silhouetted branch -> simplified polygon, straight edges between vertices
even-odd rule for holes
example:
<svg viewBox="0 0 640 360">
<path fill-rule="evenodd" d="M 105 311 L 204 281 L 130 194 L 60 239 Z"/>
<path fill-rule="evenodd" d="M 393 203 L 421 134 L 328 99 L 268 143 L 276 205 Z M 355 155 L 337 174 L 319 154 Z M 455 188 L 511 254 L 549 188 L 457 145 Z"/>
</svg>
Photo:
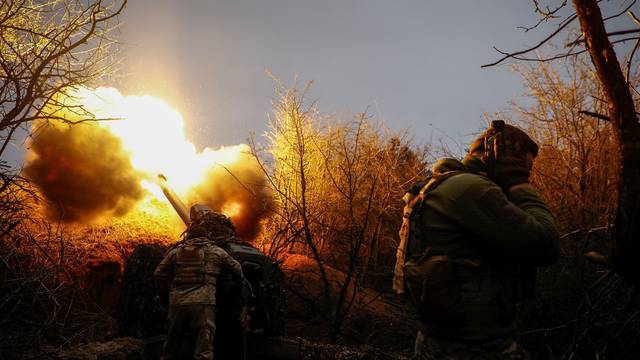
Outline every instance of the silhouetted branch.
<svg viewBox="0 0 640 360">
<path fill-rule="evenodd" d="M 494 47 L 494 49 L 504 55 L 502 58 L 492 63 L 486 64 L 481 66 L 482 68 L 489 67 L 497 65 L 510 58 L 521 60 L 517 58 L 520 55 L 524 55 L 541 47 L 558 34 L 570 24 L 578 17 L 574 14 L 563 21 L 558 27 L 558 28 L 537 44 L 535 46 L 519 51 L 511 53 L 504 52 Z"/>
<path fill-rule="evenodd" d="M 605 22 L 614 18 L 616 18 L 622 15 L 628 11 L 636 4 L 637 0 L 634 0 L 630 2 L 629 5 L 622 10 L 620 12 L 615 14 L 608 17 L 603 18 L 604 23 Z"/>
<path fill-rule="evenodd" d="M 610 119 L 608 116 L 590 111 L 582 110 L 578 113 L 590 116 L 601 120 L 610 121 Z"/>
<path fill-rule="evenodd" d="M 548 7 L 547 5 L 543 11 L 537 0 L 533 0 L 534 5 L 535 9 L 534 11 L 542 15 L 536 24 L 530 27 L 525 27 L 521 26 L 517 27 L 527 32 L 538 27 L 542 23 L 550 19 L 554 19 L 559 16 L 554 15 L 560 10 L 566 6 L 567 0 L 563 1 L 559 6 L 552 10 Z"/>
<path fill-rule="evenodd" d="M 616 36 L 629 34 L 636 33 L 640 33 L 640 29 L 631 29 L 627 30 L 623 30 L 611 32 L 607 33 L 606 35 L 610 37 L 612 36 Z M 581 38 L 567 44 L 564 46 L 568 47 L 571 47 L 585 42 L 585 40 Z"/>
</svg>

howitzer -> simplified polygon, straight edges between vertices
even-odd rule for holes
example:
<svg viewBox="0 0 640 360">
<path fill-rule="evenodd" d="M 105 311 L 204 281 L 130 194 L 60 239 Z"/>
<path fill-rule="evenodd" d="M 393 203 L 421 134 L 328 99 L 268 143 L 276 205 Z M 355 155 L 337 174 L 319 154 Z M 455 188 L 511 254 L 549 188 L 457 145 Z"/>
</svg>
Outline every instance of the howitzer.
<svg viewBox="0 0 640 360">
<path fill-rule="evenodd" d="M 299 344 L 292 341 L 272 336 L 280 336 L 284 333 L 285 309 L 286 305 L 283 274 L 279 267 L 279 263 L 264 254 L 250 243 L 232 237 L 226 241 L 216 243 L 241 264 L 244 276 L 249 284 L 252 294 L 248 299 L 248 306 L 249 324 L 247 341 L 251 342 L 251 346 L 246 346 L 253 355 L 271 355 L 271 358 L 290 359 L 297 358 L 299 351 Z M 218 328 L 230 330 L 217 332 L 216 343 L 220 343 L 224 346 L 236 340 L 231 334 L 238 333 L 237 315 L 242 309 L 242 301 L 237 300 L 242 296 L 242 290 L 224 279 L 218 282 L 218 308 L 226 309 L 218 317 Z M 159 173 L 157 182 L 163 193 L 176 212 L 187 227 L 194 221 L 198 221 L 195 214 L 214 213 L 211 209 L 205 205 L 197 204 L 192 206 L 190 211 L 170 187 L 165 176 Z M 223 358 L 236 358 L 237 356 L 227 353 Z M 218 335 L 226 338 L 218 340 Z"/>
<path fill-rule="evenodd" d="M 158 174 L 158 183 L 163 193 L 167 199 L 179 216 L 186 226 L 190 225 L 191 221 L 189 212 L 184 204 L 171 188 L 168 186 L 167 179 L 163 174 Z"/>
</svg>

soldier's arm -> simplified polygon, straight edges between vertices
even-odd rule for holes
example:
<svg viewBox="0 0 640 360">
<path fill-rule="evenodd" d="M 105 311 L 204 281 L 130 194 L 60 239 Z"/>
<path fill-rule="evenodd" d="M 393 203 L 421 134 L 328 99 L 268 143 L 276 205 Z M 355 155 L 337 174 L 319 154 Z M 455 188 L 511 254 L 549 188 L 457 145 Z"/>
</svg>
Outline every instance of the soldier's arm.
<svg viewBox="0 0 640 360">
<path fill-rule="evenodd" d="M 482 179 L 471 186 L 461 195 L 465 201 L 458 202 L 462 207 L 458 209 L 462 217 L 461 221 L 469 231 L 476 234 L 487 243 L 492 253 L 529 265 L 548 265 L 557 261 L 559 256 L 559 233 L 552 215 L 545 204 L 534 189 L 530 186 L 521 186 L 514 188 L 506 195 L 502 189 L 487 179 Z"/>
<path fill-rule="evenodd" d="M 231 257 L 226 251 L 222 250 L 221 253 L 223 254 L 222 257 L 222 263 L 225 268 L 230 271 L 233 276 L 235 280 L 241 280 L 243 276 L 242 269 L 240 263 Z"/>
<path fill-rule="evenodd" d="M 155 270 L 153 276 L 156 281 L 161 283 L 165 283 L 173 276 L 175 260 L 175 250 L 170 250 L 165 256 Z"/>
</svg>

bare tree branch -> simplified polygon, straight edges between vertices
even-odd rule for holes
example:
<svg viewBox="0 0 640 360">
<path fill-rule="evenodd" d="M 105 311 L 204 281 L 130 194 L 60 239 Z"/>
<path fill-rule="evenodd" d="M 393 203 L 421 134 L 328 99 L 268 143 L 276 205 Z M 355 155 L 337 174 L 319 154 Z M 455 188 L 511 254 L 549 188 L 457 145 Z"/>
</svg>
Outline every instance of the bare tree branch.
<svg viewBox="0 0 640 360">
<path fill-rule="evenodd" d="M 608 116 L 601 114 L 589 111 L 587 111 L 583 110 L 578 113 L 586 115 L 599 119 L 607 121 L 610 121 L 610 119 Z"/>
<path fill-rule="evenodd" d="M 0 2 L 0 71 L 0 132 L 5 132 L 11 136 L 4 139 L 9 142 L 14 132 L 10 130 L 15 126 L 56 116 L 48 112 L 47 104 L 66 89 L 90 85 L 111 70 L 116 42 L 110 39 L 110 34 L 117 25 L 117 18 L 127 4 L 127 0 L 94 0 L 87 2 L 78 2 L 62 0 L 51 0 L 46 2 L 22 1 L 4 1 Z M 94 116 L 84 110 L 79 120 L 93 120 Z"/>
<path fill-rule="evenodd" d="M 578 17 L 574 14 L 563 21 L 558 27 L 558 28 L 537 44 L 535 46 L 519 51 L 511 53 L 501 51 L 495 47 L 493 48 L 505 56 L 496 61 L 488 64 L 481 65 L 482 68 L 489 67 L 497 65 L 510 58 L 516 58 L 520 55 L 523 55 L 539 48 L 545 44 L 557 35 Z"/>
</svg>

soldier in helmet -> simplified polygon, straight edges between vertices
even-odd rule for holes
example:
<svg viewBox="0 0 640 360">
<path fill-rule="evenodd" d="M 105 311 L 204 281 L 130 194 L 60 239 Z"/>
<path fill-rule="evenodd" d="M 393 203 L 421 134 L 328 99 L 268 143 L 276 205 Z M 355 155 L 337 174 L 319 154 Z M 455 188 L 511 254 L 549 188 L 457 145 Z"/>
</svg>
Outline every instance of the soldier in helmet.
<svg viewBox="0 0 640 360">
<path fill-rule="evenodd" d="M 559 255 L 559 234 L 552 215 L 536 191 L 529 183 L 529 175 L 539 147 L 523 130 L 500 121 L 495 122 L 471 144 L 469 152 L 462 162 L 452 159 L 438 161 L 433 168 L 433 176 L 419 192 L 408 193 L 398 255 L 399 264 L 396 268 L 394 287 L 399 292 L 406 291 L 410 296 L 419 316 L 420 326 L 416 340 L 416 358 L 449 360 L 470 359 L 528 359 L 528 355 L 514 341 L 514 315 L 515 303 L 531 295 L 535 279 L 535 268 L 556 262 Z"/>
<path fill-rule="evenodd" d="M 235 240 L 235 227 L 230 218 L 220 213 L 212 211 L 207 205 L 196 204 L 191 207 L 190 214 L 191 226 L 200 226 L 205 228 L 209 238 L 216 242 L 221 241 L 230 241 Z"/>
<path fill-rule="evenodd" d="M 238 282 L 242 280 L 242 270 L 240 264 L 235 260 L 223 249 L 215 245 L 211 238 L 221 238 L 232 236 L 234 229 L 230 220 L 223 215 L 212 213 L 216 215 L 219 220 L 214 229 L 208 228 L 195 221 L 187 232 L 184 240 L 168 252 L 155 271 L 154 277 L 158 282 L 170 285 L 168 322 L 168 332 L 164 350 L 164 359 L 174 359 L 178 357 L 178 353 L 185 334 L 189 332 L 194 339 L 193 359 L 213 359 L 213 341 L 215 332 L 216 294 L 217 281 L 223 269 L 229 271 Z M 192 219 L 194 211 L 192 207 Z"/>
</svg>

